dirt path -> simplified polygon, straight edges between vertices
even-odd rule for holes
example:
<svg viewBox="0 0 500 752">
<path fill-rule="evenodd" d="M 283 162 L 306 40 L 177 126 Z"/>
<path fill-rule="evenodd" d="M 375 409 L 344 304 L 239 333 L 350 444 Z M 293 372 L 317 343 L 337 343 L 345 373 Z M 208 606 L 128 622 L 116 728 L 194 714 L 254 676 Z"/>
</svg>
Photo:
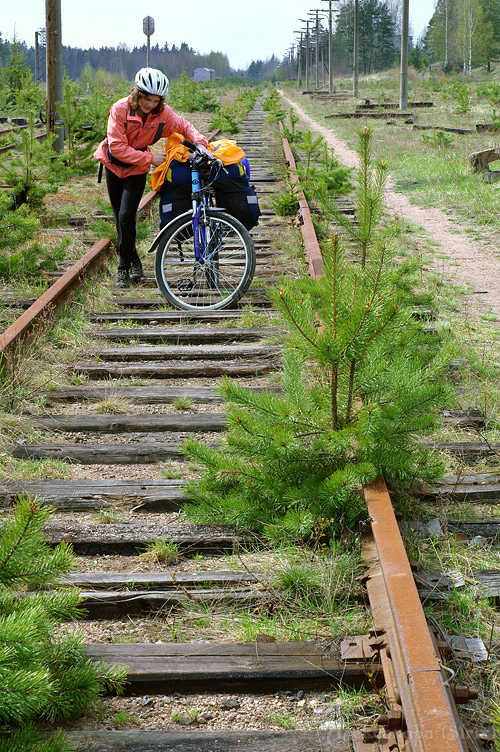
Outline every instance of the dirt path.
<svg viewBox="0 0 500 752">
<path fill-rule="evenodd" d="M 389 180 L 385 195 L 386 203 L 390 210 L 409 222 L 422 227 L 433 242 L 438 244 L 434 258 L 434 267 L 444 279 L 454 285 L 464 287 L 470 284 L 471 294 L 467 296 L 467 307 L 470 313 L 477 316 L 492 311 L 500 317 L 500 259 L 498 246 L 472 242 L 457 227 L 444 212 L 438 209 L 424 209 L 411 204 L 406 196 L 396 191 L 393 181 Z M 300 116 L 310 129 L 323 135 L 329 147 L 332 148 L 339 161 L 348 166 L 357 167 L 357 154 L 327 128 L 319 124 L 303 111 L 301 107 L 281 93 L 283 98 Z"/>
</svg>

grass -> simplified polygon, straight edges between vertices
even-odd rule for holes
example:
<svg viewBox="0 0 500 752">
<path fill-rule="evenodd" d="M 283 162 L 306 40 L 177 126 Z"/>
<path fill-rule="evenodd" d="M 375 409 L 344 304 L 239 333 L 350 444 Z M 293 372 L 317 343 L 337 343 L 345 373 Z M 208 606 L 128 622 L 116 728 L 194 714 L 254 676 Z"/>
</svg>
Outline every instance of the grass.
<svg viewBox="0 0 500 752">
<path fill-rule="evenodd" d="M 473 587 L 468 587 L 458 590 L 454 590 L 441 601 L 429 604 L 425 608 L 426 614 L 431 616 L 438 621 L 441 629 L 448 634 L 462 635 L 466 637 L 479 637 L 486 641 L 491 633 L 491 626 L 495 621 L 495 610 L 489 603 L 487 599 L 478 599 Z"/>
<path fill-rule="evenodd" d="M 366 609 L 358 604 L 343 607 L 337 614 L 301 611 L 297 604 L 290 606 L 285 605 L 276 597 L 275 599 L 249 612 L 241 612 L 221 622 L 221 628 L 228 632 L 232 631 L 234 640 L 246 642 L 252 642 L 259 639 L 261 635 L 269 636 L 279 641 L 300 641 L 335 638 L 348 634 L 363 634 L 372 626 L 370 617 Z"/>
<path fill-rule="evenodd" d="M 360 559 L 355 541 L 343 541 L 338 547 L 319 554 L 298 547 L 284 548 L 271 554 L 265 554 L 264 567 L 261 553 L 250 554 L 240 557 L 233 555 L 226 557 L 226 568 L 241 569 L 242 563 L 254 570 L 265 568 L 265 573 L 259 577 L 267 592 L 262 603 L 249 610 L 234 611 L 232 616 L 223 618 L 220 625 L 221 630 L 231 630 L 237 640 L 252 641 L 262 634 L 268 635 L 278 640 L 304 640 L 344 634 L 362 633 L 369 628 L 370 616 L 361 601 L 361 588 L 356 578 L 361 571 Z M 346 551 L 349 547 L 353 552 Z"/>
<path fill-rule="evenodd" d="M 190 398 L 183 396 L 177 396 L 172 402 L 172 407 L 177 410 L 181 411 L 186 410 L 190 410 L 194 404 L 194 400 Z"/>
<path fill-rule="evenodd" d="M 32 413 L 36 404 L 42 402 L 44 392 L 55 386 L 59 387 L 72 383 L 76 385 L 87 383 L 88 379 L 87 374 L 76 374 L 69 376 L 67 367 L 70 361 L 75 358 L 75 352 L 84 348 L 96 351 L 95 343 L 86 330 L 87 311 L 92 308 L 92 299 L 95 295 L 96 279 L 89 279 L 73 295 L 70 303 L 53 313 L 48 313 L 37 329 L 36 334 L 24 342 L 9 349 L 9 373 L 0 376 L 0 409 L 4 406 L 12 412 L 24 410 Z"/>
<path fill-rule="evenodd" d="M 110 394 L 98 402 L 93 408 L 94 412 L 101 414 L 128 414 L 133 412 L 129 403 L 125 399 L 115 395 Z"/>
<path fill-rule="evenodd" d="M 2 480 L 21 480 L 28 479 L 31 481 L 50 479 L 65 478 L 69 477 L 69 469 L 67 464 L 60 460 L 54 459 L 42 459 L 38 460 L 34 459 L 19 460 L 11 457 L 5 453 L 0 453 L 0 473 Z"/>
<path fill-rule="evenodd" d="M 152 562 L 164 564 L 168 566 L 175 564 L 180 560 L 180 553 L 178 545 L 171 541 L 167 541 L 164 536 L 158 538 L 154 541 L 146 545 L 145 549 L 141 557 L 146 560 Z"/>
<path fill-rule="evenodd" d="M 171 721 L 175 723 L 182 723 L 186 719 L 191 719 L 196 720 L 200 714 L 199 710 L 195 708 L 189 708 L 183 712 L 174 712 L 171 717 Z"/>
<path fill-rule="evenodd" d="M 111 723 L 119 727 L 139 724 L 139 721 L 137 717 L 131 715 L 124 710 L 119 710 L 111 719 Z"/>
<path fill-rule="evenodd" d="M 9 442 L 32 441 L 36 439 L 37 433 L 30 425 L 28 419 L 24 416 L 7 412 L 0 411 L 0 434 L 4 440 Z"/>
<path fill-rule="evenodd" d="M 279 712 L 275 711 L 267 711 L 267 717 L 270 722 L 277 725 L 281 728 L 289 730 L 297 728 L 297 723 L 296 719 L 294 715 L 288 711 L 283 711 Z"/>
<path fill-rule="evenodd" d="M 374 130 L 374 155 L 387 161 L 398 188 L 406 194 L 412 202 L 427 207 L 438 207 L 450 212 L 464 222 L 472 222 L 485 230 L 500 231 L 500 217 L 497 210 L 498 198 L 496 189 L 483 181 L 482 176 L 469 170 L 469 153 L 491 147 L 492 133 L 475 133 L 475 125 L 491 118 L 491 109 L 479 98 L 474 98 L 471 112 L 464 114 L 456 113 L 450 105 L 450 78 L 437 86 L 432 95 L 435 107 L 415 110 L 418 123 L 424 125 L 442 125 L 471 128 L 474 132 L 469 134 L 452 134 L 453 140 L 443 148 L 444 143 L 449 141 L 447 132 L 426 132 L 427 136 L 424 141 L 422 132 L 405 125 L 387 126 L 384 120 L 369 119 L 353 121 L 349 120 L 325 120 L 324 115 L 332 111 L 332 105 L 303 97 L 294 88 L 287 88 L 284 93 L 325 127 L 331 129 L 353 149 L 356 143 L 356 128 L 366 123 Z M 377 75 L 383 81 L 385 92 L 394 101 L 398 101 L 399 77 L 394 70 Z M 371 76 L 360 78 L 360 96 L 379 96 Z M 424 80 L 416 73 L 409 97 L 417 97 Z M 354 101 L 348 100 L 344 103 L 335 103 L 335 111 L 353 111 Z"/>
<path fill-rule="evenodd" d="M 124 523 L 128 521 L 127 516 L 120 510 L 108 509 L 104 509 L 99 511 L 98 518 L 98 522 L 102 524 L 117 524 Z"/>
<path fill-rule="evenodd" d="M 180 479 L 185 477 L 186 473 L 186 467 L 184 463 L 178 462 L 172 460 L 160 463 L 159 467 L 163 478 L 168 479 Z"/>
<path fill-rule="evenodd" d="M 382 694 L 370 692 L 365 688 L 356 689 L 347 687 L 339 686 L 333 699 L 333 703 L 329 705 L 331 718 L 336 720 L 340 728 L 358 728 L 364 726 L 376 726 L 378 715 L 387 711 L 387 704 L 385 698 Z"/>
<path fill-rule="evenodd" d="M 74 373 L 70 379 L 70 384 L 74 386 L 83 386 L 89 383 L 89 378 L 88 374 L 84 373 Z"/>
<path fill-rule="evenodd" d="M 357 595 L 361 597 L 361 591 L 356 579 L 364 571 L 358 551 L 343 551 L 341 545 L 337 545 L 332 549 L 328 550 L 322 555 L 310 554 L 309 558 L 297 553 L 293 549 L 275 558 L 271 581 L 272 586 L 277 590 L 290 602 L 298 605 L 301 609 L 322 613 L 338 613 L 345 608 L 349 609 L 349 604 Z"/>
</svg>

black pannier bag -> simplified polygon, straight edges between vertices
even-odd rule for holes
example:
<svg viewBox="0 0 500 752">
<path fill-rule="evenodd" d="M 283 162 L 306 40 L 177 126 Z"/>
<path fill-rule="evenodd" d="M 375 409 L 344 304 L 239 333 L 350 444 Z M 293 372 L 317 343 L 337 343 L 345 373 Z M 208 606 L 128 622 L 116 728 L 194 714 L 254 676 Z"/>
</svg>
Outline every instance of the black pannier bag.
<svg viewBox="0 0 500 752">
<path fill-rule="evenodd" d="M 214 190 L 217 206 L 224 209 L 230 214 L 236 218 L 249 230 L 257 224 L 260 210 L 254 188 L 250 185 L 248 176 L 249 172 L 248 160 L 244 158 L 238 163 L 231 165 L 226 165 L 219 173 L 212 186 Z M 163 184 L 159 192 L 160 229 L 174 218 L 191 208 L 191 172 L 188 163 L 173 160 L 170 165 Z"/>
<path fill-rule="evenodd" d="M 180 162 L 176 160 L 172 160 L 159 193 L 160 228 L 162 228 L 174 218 L 191 209 L 191 172 L 187 163 Z"/>
<path fill-rule="evenodd" d="M 219 175 L 213 186 L 215 191 L 217 206 L 225 208 L 228 213 L 235 217 L 249 230 L 257 224 L 261 212 L 258 203 L 254 188 L 250 185 L 248 161 L 246 157 L 234 165 L 229 165 L 220 171 Z"/>
</svg>

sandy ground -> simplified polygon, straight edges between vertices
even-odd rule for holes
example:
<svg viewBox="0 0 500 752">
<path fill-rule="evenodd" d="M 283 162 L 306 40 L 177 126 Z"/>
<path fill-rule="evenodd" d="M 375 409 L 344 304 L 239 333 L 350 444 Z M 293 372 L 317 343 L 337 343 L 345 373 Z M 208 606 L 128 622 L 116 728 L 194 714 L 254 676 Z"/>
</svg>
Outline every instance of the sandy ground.
<svg viewBox="0 0 500 752">
<path fill-rule="evenodd" d="M 459 226 L 442 211 L 438 209 L 424 209 L 410 203 L 407 197 L 396 190 L 393 181 L 389 179 L 385 195 L 387 207 L 396 215 L 411 223 L 422 227 L 433 243 L 437 244 L 435 255 L 435 267 L 444 279 L 457 286 L 465 286 L 470 285 L 471 293 L 467 298 L 469 313 L 476 316 L 491 311 L 500 316 L 500 249 L 499 245 L 471 241 L 464 234 L 459 232 Z M 357 154 L 326 127 L 322 126 L 305 113 L 300 106 L 282 94 L 284 100 L 294 108 L 310 129 L 321 134 L 340 162 L 348 166 L 357 167 Z"/>
</svg>

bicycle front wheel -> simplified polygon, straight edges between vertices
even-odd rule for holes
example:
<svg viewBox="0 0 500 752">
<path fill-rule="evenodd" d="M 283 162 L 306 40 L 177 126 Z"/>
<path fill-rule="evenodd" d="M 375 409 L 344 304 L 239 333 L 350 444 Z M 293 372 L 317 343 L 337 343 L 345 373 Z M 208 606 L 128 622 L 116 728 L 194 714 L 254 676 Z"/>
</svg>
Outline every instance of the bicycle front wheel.
<svg viewBox="0 0 500 752">
<path fill-rule="evenodd" d="M 156 254 L 155 272 L 158 286 L 164 296 L 174 307 L 185 310 L 216 310 L 235 305 L 249 287 L 254 275 L 256 260 L 254 244 L 246 228 L 235 218 L 223 212 L 208 209 L 204 220 L 198 223 L 196 251 L 192 217 L 183 216 L 174 221 L 160 242 Z"/>
</svg>

